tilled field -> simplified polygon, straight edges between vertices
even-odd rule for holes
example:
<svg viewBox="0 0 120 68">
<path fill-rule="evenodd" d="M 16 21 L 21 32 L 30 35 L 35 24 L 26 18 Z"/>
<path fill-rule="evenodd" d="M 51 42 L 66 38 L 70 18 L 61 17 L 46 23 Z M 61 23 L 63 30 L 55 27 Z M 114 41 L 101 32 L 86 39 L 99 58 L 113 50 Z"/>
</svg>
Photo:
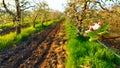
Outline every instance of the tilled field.
<svg viewBox="0 0 120 68">
<path fill-rule="evenodd" d="M 120 51 L 120 32 L 117 32 L 119 31 L 112 29 L 114 30 L 109 31 L 110 33 L 110 37 L 109 35 L 104 38 L 101 42 L 107 46 L 107 47 Z"/>
<path fill-rule="evenodd" d="M 113 48 L 114 49 L 118 49 L 116 50 L 120 51 L 120 38 L 116 38 L 118 39 L 111 39 L 103 40 L 102 43 L 103 43 L 109 47 Z"/>
<path fill-rule="evenodd" d="M 65 64 L 66 52 L 64 49 L 63 45 L 67 43 L 66 41 L 67 39 L 65 35 L 63 24 L 62 23 L 64 22 L 61 22 L 46 29 L 41 32 L 36 33 L 32 35 L 31 36 L 27 41 L 23 42 L 20 44 L 16 46 L 16 45 L 11 49 L 6 50 L 0 53 L 0 68 L 65 68 Z"/>
</svg>

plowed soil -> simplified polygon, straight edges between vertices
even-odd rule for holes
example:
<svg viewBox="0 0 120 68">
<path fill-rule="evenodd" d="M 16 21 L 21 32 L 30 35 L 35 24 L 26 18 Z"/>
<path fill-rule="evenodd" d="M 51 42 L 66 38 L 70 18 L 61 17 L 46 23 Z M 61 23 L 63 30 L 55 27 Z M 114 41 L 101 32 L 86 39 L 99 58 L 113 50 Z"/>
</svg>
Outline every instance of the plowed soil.
<svg viewBox="0 0 120 68">
<path fill-rule="evenodd" d="M 36 33 L 30 36 L 28 40 L 21 43 L 22 44 L 14 45 L 13 48 L 5 50 L 6 51 L 0 52 L 0 68 L 65 68 L 66 54 L 66 50 L 65 52 L 64 45 L 68 42 L 66 41 L 67 39 L 64 31 L 63 22 L 59 23 L 57 23 L 57 24 L 47 28 L 41 32 Z"/>
<path fill-rule="evenodd" d="M 120 55 L 120 32 L 116 30 L 112 29 L 114 30 L 108 31 L 110 32 L 112 36 L 108 36 L 107 38 L 107 35 L 105 40 L 104 38 L 101 42 L 105 44 L 108 48 L 111 48 L 117 50 L 119 53 Z"/>
<path fill-rule="evenodd" d="M 106 46 L 116 50 L 119 51 L 120 51 L 120 38 L 115 38 L 117 39 L 110 39 L 102 40 L 101 42 L 105 44 Z"/>
<path fill-rule="evenodd" d="M 109 51 L 117 57 L 120 58 L 119 55 L 120 57 L 120 32 L 117 30 L 111 29 L 113 30 L 109 31 L 111 33 L 110 37 L 109 35 L 105 37 L 107 38 L 100 41 L 106 46 L 105 49 L 107 47 Z M 120 68 L 119 64 L 118 66 L 114 67 L 116 68 Z M 118 28 L 119 28 L 119 27 L 118 26 Z"/>
</svg>

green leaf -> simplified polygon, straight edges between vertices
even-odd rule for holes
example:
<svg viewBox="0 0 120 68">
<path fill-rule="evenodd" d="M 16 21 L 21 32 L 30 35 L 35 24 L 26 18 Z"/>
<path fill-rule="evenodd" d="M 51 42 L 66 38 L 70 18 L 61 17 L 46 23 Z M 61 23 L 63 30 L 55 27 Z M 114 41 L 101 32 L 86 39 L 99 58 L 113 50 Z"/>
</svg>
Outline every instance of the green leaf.
<svg viewBox="0 0 120 68">
<path fill-rule="evenodd" d="M 98 35 L 103 35 L 108 33 L 108 31 L 105 31 L 98 33 Z"/>
<path fill-rule="evenodd" d="M 107 30 L 106 29 L 110 26 L 108 24 L 105 24 L 99 28 L 101 31 Z"/>
<path fill-rule="evenodd" d="M 89 41 L 94 41 L 98 39 L 99 39 L 100 36 L 105 34 L 108 33 L 107 28 L 110 26 L 108 24 L 104 24 L 104 25 L 99 28 L 99 29 L 92 31 L 91 31 L 86 34 L 90 37 Z"/>
<path fill-rule="evenodd" d="M 90 41 L 94 41 L 100 38 L 98 37 L 100 36 L 95 36 L 97 37 L 92 37 L 88 40 Z"/>
<path fill-rule="evenodd" d="M 98 39 L 99 37 L 99 36 L 96 31 L 91 31 L 93 32 L 89 32 L 86 34 L 90 37 L 89 41 L 93 41 Z"/>
</svg>

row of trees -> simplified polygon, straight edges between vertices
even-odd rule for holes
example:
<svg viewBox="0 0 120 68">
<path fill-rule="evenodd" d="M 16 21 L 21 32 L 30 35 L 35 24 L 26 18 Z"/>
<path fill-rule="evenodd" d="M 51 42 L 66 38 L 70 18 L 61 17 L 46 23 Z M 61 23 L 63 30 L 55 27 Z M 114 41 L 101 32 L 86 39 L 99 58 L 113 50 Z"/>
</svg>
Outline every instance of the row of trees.
<svg viewBox="0 0 120 68">
<path fill-rule="evenodd" d="M 55 19 L 55 17 L 52 17 L 52 19 L 50 19 L 51 17 L 49 16 L 53 16 L 55 13 L 57 18 L 58 17 L 59 17 L 61 13 L 57 11 L 52 11 L 54 10 L 50 9 L 48 5 L 45 1 L 41 2 L 37 2 L 34 0 L 33 1 L 33 2 L 28 1 L 30 0 L 13 0 L 9 1 L 5 0 L 2 0 L 0 8 L 0 12 L 1 24 L 3 20 L 3 17 L 5 17 L 5 15 L 11 16 L 9 17 L 12 18 L 12 22 L 16 25 L 14 25 L 16 28 L 16 32 L 17 34 L 21 33 L 21 22 L 24 22 L 25 17 L 29 18 L 28 17 L 32 19 L 28 19 L 33 23 L 33 27 L 35 27 L 36 21 L 39 20 L 41 20 L 38 22 L 41 22 L 43 26 L 43 22 L 47 22 L 45 21 Z"/>
<path fill-rule="evenodd" d="M 6 0 L 2 0 L 1 7 L 2 12 L 0 13 L 3 15 L 9 14 L 12 18 L 12 20 L 15 25 L 16 29 L 16 33 L 19 34 L 21 31 L 20 25 L 22 12 L 26 11 L 25 10 L 30 8 L 31 7 L 33 6 L 26 6 L 30 3 L 26 0 L 15 0 L 11 3 L 15 5 L 10 5 L 10 0 L 9 2 L 7 1 L 9 3 L 6 3 Z M 13 10 L 10 10 L 10 8 L 13 8 Z M 11 6 L 13 7 L 10 7 Z M 3 12 L 5 13 L 2 13 Z"/>
<path fill-rule="evenodd" d="M 109 12 L 113 12 L 111 10 L 106 7 L 109 7 L 105 5 L 109 2 L 111 2 L 113 3 L 108 6 L 110 7 L 115 6 L 119 6 L 120 2 L 117 0 L 68 0 L 67 6 L 65 12 L 68 17 L 72 18 L 72 20 L 76 22 L 76 26 L 78 31 L 78 34 L 80 34 L 86 29 L 82 28 L 86 26 L 83 25 L 83 21 L 86 20 L 92 16 L 93 17 L 94 17 L 93 14 L 103 10 Z"/>
</svg>

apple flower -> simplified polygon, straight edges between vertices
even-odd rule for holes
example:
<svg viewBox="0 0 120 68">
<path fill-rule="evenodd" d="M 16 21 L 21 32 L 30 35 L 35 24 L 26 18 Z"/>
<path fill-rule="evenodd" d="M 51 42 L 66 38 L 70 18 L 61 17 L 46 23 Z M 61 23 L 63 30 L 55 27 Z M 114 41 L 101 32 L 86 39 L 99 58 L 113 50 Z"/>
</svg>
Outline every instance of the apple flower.
<svg viewBox="0 0 120 68">
<path fill-rule="evenodd" d="M 89 31 L 91 30 L 87 30 L 87 31 L 84 32 L 86 33 L 91 32 Z"/>
<path fill-rule="evenodd" d="M 102 26 L 104 24 L 102 22 L 98 22 L 98 25 Z"/>
<path fill-rule="evenodd" d="M 92 27 L 91 25 L 88 31 L 87 29 L 83 35 L 85 37 L 89 36 L 87 34 L 87 33 L 95 30 L 99 29 L 99 27 L 100 27 L 104 24 L 101 22 L 97 22 L 99 23 L 95 23 Z"/>
<path fill-rule="evenodd" d="M 85 37 L 89 36 L 85 33 L 82 35 Z"/>
<path fill-rule="evenodd" d="M 99 23 L 96 23 L 92 26 L 88 27 L 90 28 L 84 32 L 83 35 L 85 38 L 88 37 L 89 37 L 89 41 L 93 41 L 101 39 L 101 35 L 102 36 L 108 33 L 107 28 L 110 26 L 107 24 L 105 24 L 101 22 L 97 22 Z"/>
<path fill-rule="evenodd" d="M 90 31 L 94 31 L 93 27 L 91 25 L 89 29 Z"/>
<path fill-rule="evenodd" d="M 95 30 L 96 30 L 101 26 L 99 24 L 95 23 L 95 25 L 91 27 L 94 29 Z"/>
<path fill-rule="evenodd" d="M 86 30 L 84 34 L 82 35 L 85 37 L 89 36 L 86 34 L 91 31 L 90 30 Z"/>
</svg>

